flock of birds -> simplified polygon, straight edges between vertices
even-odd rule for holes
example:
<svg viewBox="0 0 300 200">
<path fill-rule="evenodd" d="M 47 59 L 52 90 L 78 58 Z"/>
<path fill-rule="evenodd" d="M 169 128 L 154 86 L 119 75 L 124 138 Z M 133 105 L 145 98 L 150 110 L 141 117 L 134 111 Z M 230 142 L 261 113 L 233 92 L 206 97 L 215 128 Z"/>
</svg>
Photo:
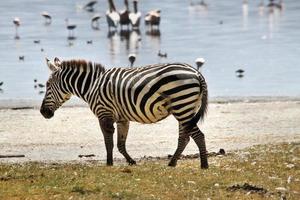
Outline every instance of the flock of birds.
<svg viewBox="0 0 300 200">
<path fill-rule="evenodd" d="M 108 4 L 109 8 L 106 12 L 106 19 L 108 27 L 109 32 L 115 31 L 120 27 L 121 31 L 125 29 L 126 30 L 139 30 L 142 16 L 141 12 L 138 9 L 138 0 L 133 0 L 133 11 L 130 11 L 129 6 L 128 0 L 124 0 L 124 5 L 126 7 L 122 10 L 117 10 L 113 1 L 114 0 L 108 0 Z M 144 22 L 146 26 L 150 27 L 151 31 L 159 30 L 159 27 L 161 19 L 161 12 L 158 8 L 154 10 L 150 10 L 144 17 Z M 65 20 L 67 30 L 69 31 L 68 38 L 70 40 L 76 39 L 74 32 L 77 26 L 76 24 L 70 24 L 68 17 Z M 269 0 L 267 6 L 271 11 L 275 9 L 283 10 L 283 0 L 279 0 L 279 2 L 275 2 L 275 0 Z M 95 14 L 91 19 L 91 27 L 96 30 L 100 29 L 99 21 L 101 18 L 101 14 Z M 19 40 L 20 38 L 18 30 L 21 25 L 21 20 L 16 16 L 13 20 L 15 27 L 15 39 Z M 92 0 L 82 7 L 89 12 L 94 12 L 94 7 L 98 1 Z M 47 12 L 45 11 L 40 14 L 45 20 L 45 25 L 50 25 L 52 22 L 52 16 Z M 199 1 L 195 3 L 191 0 L 190 3 L 191 6 L 195 6 L 208 7 L 204 0 Z M 205 62 L 205 58 L 197 58 L 195 61 L 198 71 Z M 132 68 L 136 59 L 136 54 L 132 53 L 128 55 L 128 59 Z M 237 77 L 240 78 L 244 77 L 245 70 L 241 69 L 237 69 L 235 72 Z M 37 79 L 34 79 L 34 88 L 36 89 L 40 88 L 41 89 L 45 87 L 42 83 L 37 83 Z M 165 58 L 167 57 L 167 53 L 162 53 L 160 50 L 157 55 L 160 57 Z M 263 0 L 260 1 L 259 8 L 264 7 Z M 24 61 L 25 57 L 23 56 L 19 56 L 19 61 Z M 2 80 L 0 83 L 0 92 L 2 91 L 1 87 L 4 84 Z M 91 44 L 94 42 L 88 39 L 87 44 Z M 33 40 L 36 44 L 40 43 L 40 40 Z M 248 3 L 248 0 L 243 0 L 243 4 Z M 39 93 L 43 93 L 43 91 L 39 91 Z"/>
</svg>

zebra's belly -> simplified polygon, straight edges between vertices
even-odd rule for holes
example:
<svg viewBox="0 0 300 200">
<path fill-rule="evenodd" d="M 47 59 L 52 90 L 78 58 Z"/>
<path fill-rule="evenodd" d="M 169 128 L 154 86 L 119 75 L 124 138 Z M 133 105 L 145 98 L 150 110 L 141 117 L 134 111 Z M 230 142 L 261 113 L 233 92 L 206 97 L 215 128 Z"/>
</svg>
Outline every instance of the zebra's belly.
<svg viewBox="0 0 300 200">
<path fill-rule="evenodd" d="M 160 105 L 155 105 L 151 110 L 148 108 L 147 108 L 142 112 L 140 108 L 137 108 L 135 114 L 131 113 L 131 115 L 126 117 L 124 116 L 123 116 L 125 120 L 127 117 L 127 120 L 141 123 L 148 124 L 155 123 L 164 119 L 170 115 L 170 113 L 164 106 Z"/>
</svg>

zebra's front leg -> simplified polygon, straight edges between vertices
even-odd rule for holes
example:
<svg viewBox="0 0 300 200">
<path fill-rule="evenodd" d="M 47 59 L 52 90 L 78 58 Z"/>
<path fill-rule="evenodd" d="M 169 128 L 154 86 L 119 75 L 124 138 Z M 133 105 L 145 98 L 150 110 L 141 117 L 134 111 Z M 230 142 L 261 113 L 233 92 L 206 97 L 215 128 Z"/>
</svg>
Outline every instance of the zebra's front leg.
<svg viewBox="0 0 300 200">
<path fill-rule="evenodd" d="M 178 145 L 176 150 L 168 165 L 171 166 L 175 167 L 177 165 L 177 161 L 184 150 L 186 146 L 189 142 L 190 138 L 188 134 L 184 132 L 184 131 L 181 125 L 179 127 L 179 132 Z"/>
<path fill-rule="evenodd" d="M 103 134 L 106 148 L 107 154 L 107 164 L 108 166 L 112 166 L 113 164 L 113 146 L 114 148 L 113 139 L 114 128 L 113 124 L 114 122 L 112 118 L 102 118 L 104 119 L 99 119 L 99 123 Z"/>
<path fill-rule="evenodd" d="M 126 141 L 129 128 L 129 121 L 120 121 L 122 122 L 117 122 L 117 135 L 118 133 L 117 142 L 117 146 L 119 151 L 126 159 L 129 164 L 132 165 L 136 164 L 136 161 L 132 159 L 129 155 L 126 150 Z"/>
</svg>

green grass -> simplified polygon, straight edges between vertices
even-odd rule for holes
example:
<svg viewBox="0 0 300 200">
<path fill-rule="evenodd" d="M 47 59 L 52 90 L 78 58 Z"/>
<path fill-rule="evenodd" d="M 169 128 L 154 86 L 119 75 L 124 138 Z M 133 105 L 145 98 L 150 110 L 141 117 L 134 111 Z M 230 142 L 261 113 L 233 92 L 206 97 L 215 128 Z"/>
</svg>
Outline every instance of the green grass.
<svg viewBox="0 0 300 200">
<path fill-rule="evenodd" d="M 176 168 L 167 167 L 167 160 L 155 160 L 149 161 L 143 160 L 139 161 L 137 166 L 129 166 L 118 164 L 112 167 L 108 167 L 96 162 L 92 163 L 78 164 L 73 163 L 61 164 L 28 163 L 22 164 L 0 164 L 0 199 L 114 199 L 217 199 L 279 199 L 281 195 L 289 199 L 300 199 L 300 144 L 291 144 L 267 145 L 256 146 L 240 151 L 232 152 L 226 156 L 209 158 L 210 167 L 207 171 L 199 169 L 199 159 L 188 159 L 180 160 Z M 241 190 L 228 190 L 229 187 L 237 184 L 242 185 L 245 183 L 264 188 L 268 193 L 258 193 Z M 284 187 L 287 191 L 278 191 L 277 187 Z"/>
</svg>

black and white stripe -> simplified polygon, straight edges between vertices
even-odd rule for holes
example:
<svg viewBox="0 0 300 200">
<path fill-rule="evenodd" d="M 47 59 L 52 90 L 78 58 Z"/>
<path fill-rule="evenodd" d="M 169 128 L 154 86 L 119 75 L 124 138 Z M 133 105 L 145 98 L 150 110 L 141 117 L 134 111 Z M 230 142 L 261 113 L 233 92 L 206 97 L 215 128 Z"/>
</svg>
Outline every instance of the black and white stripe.
<svg viewBox="0 0 300 200">
<path fill-rule="evenodd" d="M 113 124 L 117 122 L 118 142 L 118 149 L 125 157 L 130 164 L 135 164 L 135 161 L 130 157 L 126 151 L 125 144 L 130 121 L 145 123 L 155 123 L 165 118 L 171 114 L 179 121 L 179 133 L 178 146 L 174 155 L 169 164 L 171 166 L 175 166 L 178 159 L 188 142 L 190 135 L 194 140 L 199 148 L 201 159 L 201 168 L 208 168 L 204 135 L 197 126 L 197 122 L 204 117 L 207 107 L 207 86 L 204 78 L 199 71 L 187 64 L 181 63 L 174 63 L 150 65 L 144 67 L 134 68 L 117 68 L 105 69 L 99 64 L 95 64 L 81 60 L 72 60 L 70 61 L 57 62 L 53 64 L 48 61 L 48 65 L 53 71 L 47 83 L 47 91 L 41 108 L 41 112 L 45 117 L 49 118 L 53 116 L 55 110 L 72 95 L 76 95 L 88 103 L 94 114 L 98 117 L 101 129 L 104 135 L 107 152 L 107 164 L 112 166 L 113 162 L 112 158 L 113 138 L 114 128 Z"/>
</svg>

